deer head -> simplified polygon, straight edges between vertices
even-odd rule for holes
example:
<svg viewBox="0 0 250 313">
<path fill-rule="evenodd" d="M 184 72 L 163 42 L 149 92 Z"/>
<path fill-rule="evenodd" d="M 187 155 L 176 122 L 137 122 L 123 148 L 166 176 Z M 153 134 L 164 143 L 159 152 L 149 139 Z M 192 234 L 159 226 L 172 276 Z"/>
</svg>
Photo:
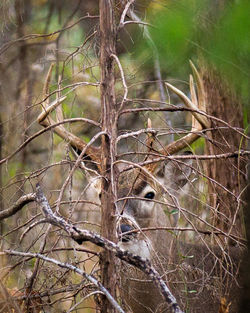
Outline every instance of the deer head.
<svg viewBox="0 0 250 313">
<path fill-rule="evenodd" d="M 185 289 L 187 294 L 190 287 L 185 281 L 192 276 L 192 281 L 205 282 L 205 272 L 196 267 L 197 263 L 208 262 L 207 255 L 210 248 L 204 249 L 192 248 L 188 245 L 182 246 L 176 242 L 176 237 L 168 230 L 176 226 L 178 219 L 178 198 L 182 189 L 189 180 L 192 170 L 192 159 L 189 152 L 185 152 L 182 159 L 178 160 L 171 156 L 190 146 L 201 134 L 202 129 L 209 127 L 209 122 L 206 117 L 205 110 L 205 100 L 203 84 L 199 74 L 193 64 L 191 64 L 197 84 L 197 96 L 195 90 L 192 76 L 190 76 L 190 88 L 191 100 L 178 89 L 169 84 L 166 85 L 180 97 L 186 106 L 190 109 L 193 116 L 192 123 L 192 131 L 180 139 L 165 146 L 159 151 L 153 148 L 152 137 L 148 139 L 149 155 L 146 163 L 142 166 L 134 164 L 122 160 L 116 161 L 119 172 L 118 192 L 116 205 L 117 211 L 117 228 L 119 236 L 119 246 L 123 249 L 152 261 L 166 278 L 168 282 L 171 276 L 173 289 L 177 286 L 180 304 L 189 308 L 189 297 L 186 293 L 185 301 L 182 300 L 180 289 Z M 44 127 L 52 128 L 55 133 L 68 142 L 78 154 L 77 159 L 80 167 L 79 154 L 85 161 L 85 165 L 89 162 L 94 163 L 95 169 L 90 170 L 88 166 L 82 165 L 88 172 L 89 187 L 88 194 L 92 196 L 94 201 L 100 203 L 101 185 L 100 171 L 101 153 L 100 149 L 92 146 L 65 129 L 60 104 L 66 97 L 61 97 L 49 104 L 47 100 L 43 102 L 43 110 L 37 121 Z M 122 286 L 125 300 L 134 313 L 157 312 L 168 312 L 168 309 L 150 281 L 136 269 L 126 266 L 123 271 Z M 201 292 L 205 300 L 208 296 L 213 300 L 213 292 L 218 289 L 223 290 L 222 286 L 216 287 L 217 282 L 215 279 L 203 295 L 197 285 L 192 286 L 195 292 Z M 186 256 L 192 256 L 193 252 L 197 258 L 194 263 L 198 272 L 198 278 L 193 278 L 197 273 L 193 271 L 194 264 L 186 262 Z M 218 312 L 220 297 L 225 296 L 222 291 L 215 302 L 215 306 L 211 306 L 206 312 Z M 202 308 L 191 298 L 191 312 L 201 312 Z M 180 274 L 169 276 L 169 271 L 176 271 L 172 264 L 180 265 L 182 279 Z M 51 68 L 44 89 L 45 98 L 47 98 Z M 57 110 L 57 121 L 53 120 L 49 115 L 53 110 Z M 215 250 L 213 261 L 217 262 L 221 253 Z M 208 270 L 212 273 L 218 271 L 217 266 L 210 266 Z M 180 260 L 180 258 L 185 259 L 184 266 Z M 219 263 L 223 269 L 223 263 Z M 175 279 L 180 280 L 179 284 Z"/>
</svg>

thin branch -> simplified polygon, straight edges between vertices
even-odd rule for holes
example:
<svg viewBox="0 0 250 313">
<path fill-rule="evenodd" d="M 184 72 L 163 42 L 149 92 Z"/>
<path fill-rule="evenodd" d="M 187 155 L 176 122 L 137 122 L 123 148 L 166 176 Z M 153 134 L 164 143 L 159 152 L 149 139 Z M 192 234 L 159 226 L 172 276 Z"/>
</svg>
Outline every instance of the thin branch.
<svg viewBox="0 0 250 313">
<path fill-rule="evenodd" d="M 143 163 L 139 163 L 139 165 L 143 166 L 148 164 L 161 162 L 167 160 L 185 160 L 189 159 L 200 160 L 224 159 L 233 158 L 237 158 L 250 155 L 250 150 L 237 150 L 237 151 L 219 154 L 209 155 L 198 155 L 194 154 L 186 155 L 169 155 L 163 156 L 162 157 L 160 153 L 156 153 L 150 152 L 152 153 L 144 152 L 128 152 L 118 155 L 120 157 L 126 155 L 136 154 L 145 155 L 149 154 L 152 156 L 157 157 L 158 155 L 158 158 L 156 158 L 144 161 Z M 129 137 L 130 133 L 129 132 L 128 136 L 124 135 L 124 137 L 119 136 L 119 139 L 121 139 Z M 138 133 L 144 133 L 144 131 L 138 131 Z M 134 133 L 137 134 L 137 132 Z M 130 135 L 133 136 L 133 134 Z"/>
<path fill-rule="evenodd" d="M 46 219 L 42 219 L 34 222 L 26 228 L 24 232 L 21 234 L 20 239 L 20 244 L 24 238 L 29 231 L 35 227 L 41 224 L 47 223 L 47 220 Z"/>
<path fill-rule="evenodd" d="M 86 296 L 82 298 L 67 311 L 66 313 L 69 313 L 76 309 L 77 307 L 78 306 L 88 298 L 93 296 L 97 294 L 105 294 L 101 291 L 93 291 L 95 292 L 91 292 L 91 293 L 86 295 Z"/>
<path fill-rule="evenodd" d="M 179 111 L 187 111 L 197 113 L 204 116 L 208 119 L 215 121 L 224 125 L 238 133 L 243 137 L 246 139 L 250 140 L 250 136 L 248 136 L 243 132 L 238 129 L 238 127 L 235 127 L 223 120 L 207 113 L 203 111 L 196 109 L 195 110 L 190 108 L 184 107 L 177 107 L 172 104 L 168 103 L 169 107 L 161 108 L 145 107 L 147 108 L 134 108 L 122 110 L 119 114 L 120 115 L 130 113 L 137 113 L 145 111 L 168 111 L 172 112 Z M 139 101 L 143 101 L 153 103 L 162 103 L 161 101 L 145 99 L 128 99 L 126 100 L 132 102 Z M 218 128 L 214 128 L 215 131 Z"/>
<path fill-rule="evenodd" d="M 125 24 L 123 25 L 132 24 L 136 24 L 144 26 L 149 26 L 154 27 L 154 25 L 146 22 L 140 21 L 127 21 L 123 23 Z"/>
<path fill-rule="evenodd" d="M 145 228 L 135 229 L 122 233 L 122 237 L 123 236 L 135 233 L 147 231 L 152 231 L 165 230 L 169 231 L 186 232 L 196 232 L 200 233 L 204 235 L 221 235 L 225 237 L 230 238 L 238 242 L 239 242 L 240 245 L 245 246 L 244 244 L 248 243 L 247 242 L 245 238 L 239 237 L 235 235 L 225 233 L 219 229 L 210 231 L 208 230 L 196 229 L 188 227 L 163 227 L 157 226 L 159 227 L 149 227 Z M 135 197 L 125 197 L 123 198 L 118 200 L 131 199 L 135 199 Z M 136 197 L 136 199 L 143 200 L 145 201 L 145 198 Z"/>
<path fill-rule="evenodd" d="M 145 128 L 147 129 L 143 129 L 136 131 L 128 132 L 122 135 L 118 136 L 116 142 L 117 140 L 117 144 L 120 140 L 125 139 L 129 137 L 136 137 L 143 133 L 150 134 L 148 133 L 156 135 L 157 134 L 157 130 L 150 128 Z"/>
</svg>

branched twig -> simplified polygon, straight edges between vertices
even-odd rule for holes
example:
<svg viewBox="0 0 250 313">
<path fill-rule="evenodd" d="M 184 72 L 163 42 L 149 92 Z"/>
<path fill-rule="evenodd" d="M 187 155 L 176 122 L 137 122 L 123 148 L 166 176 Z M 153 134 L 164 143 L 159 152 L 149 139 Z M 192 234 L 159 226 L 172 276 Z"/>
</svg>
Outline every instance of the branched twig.
<svg viewBox="0 0 250 313">
<path fill-rule="evenodd" d="M 247 135 L 236 127 L 235 127 L 231 125 L 227 122 L 221 119 L 207 113 L 198 109 L 193 109 L 185 107 L 177 107 L 172 104 L 168 104 L 170 107 L 161 108 L 157 108 L 149 107 L 125 109 L 118 113 L 121 114 L 119 115 L 130 113 L 137 113 L 145 111 L 168 111 L 172 112 L 179 111 L 187 111 L 197 113 L 204 116 L 208 119 L 222 124 L 241 135 L 244 139 L 250 140 L 250 136 Z M 127 99 L 127 101 L 135 102 L 138 101 L 143 101 L 151 103 L 160 103 L 158 104 L 164 103 L 161 101 L 145 99 Z M 213 129 L 216 130 L 216 128 Z"/>
<path fill-rule="evenodd" d="M 135 233 L 149 231 L 153 231 L 164 230 L 182 232 L 196 232 L 200 233 L 204 235 L 221 235 L 238 241 L 240 245 L 244 246 L 243 242 L 244 243 L 246 243 L 246 239 L 231 234 L 227 234 L 222 231 L 218 229 L 218 230 L 209 231 L 209 230 L 196 229 L 188 227 L 162 227 L 156 226 L 158 227 L 149 227 L 145 228 L 135 229 L 122 233 L 122 236 L 124 236 Z M 135 197 L 126 197 L 122 199 L 130 199 Z M 136 199 L 144 200 L 145 202 L 144 198 L 139 198 L 137 197 Z"/>
<path fill-rule="evenodd" d="M 151 163 L 160 162 L 166 160 L 185 160 L 189 159 L 200 160 L 224 159 L 232 158 L 236 158 L 250 155 L 250 151 L 248 150 L 239 150 L 237 151 L 224 153 L 220 154 L 208 155 L 194 155 L 196 154 L 188 155 L 178 155 L 160 156 L 160 154 L 155 152 L 128 152 L 117 155 L 120 157 L 127 155 L 138 155 L 136 154 L 144 155 L 148 155 L 155 157 L 155 158 L 151 160 L 147 160 L 142 163 L 138 163 L 141 165 L 146 165 Z M 132 136 L 134 136 L 137 134 L 135 131 L 135 135 L 132 134 L 134 133 L 129 133 L 124 135 L 118 136 L 119 140 L 125 138 Z M 145 130 L 141 130 L 143 131 L 138 131 L 139 134 L 145 132 Z M 153 133 L 154 135 L 154 132 L 150 132 Z"/>
</svg>

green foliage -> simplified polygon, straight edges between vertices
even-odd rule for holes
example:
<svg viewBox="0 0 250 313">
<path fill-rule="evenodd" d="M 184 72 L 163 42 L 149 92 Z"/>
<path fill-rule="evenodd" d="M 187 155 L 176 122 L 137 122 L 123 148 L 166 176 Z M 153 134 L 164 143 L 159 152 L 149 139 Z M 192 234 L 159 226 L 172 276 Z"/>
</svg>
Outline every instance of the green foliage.
<svg viewBox="0 0 250 313">
<path fill-rule="evenodd" d="M 23 164 L 21 162 L 17 161 L 15 162 L 10 162 L 8 165 L 8 175 L 4 175 L 3 178 L 5 183 L 5 180 L 8 181 L 8 179 L 11 179 L 15 177 L 23 166 Z"/>
<path fill-rule="evenodd" d="M 165 64 L 167 71 L 182 67 L 186 63 L 187 57 L 192 55 L 193 47 L 190 43 L 190 41 L 195 34 L 197 27 L 196 5 L 191 5 L 186 1 L 181 1 L 184 5 L 179 5 L 173 2 L 160 12 L 156 12 L 155 16 L 152 17 L 152 22 L 155 27 L 151 29 L 151 35 L 157 47 L 163 66 Z"/>
<path fill-rule="evenodd" d="M 233 1 L 225 1 L 224 9 L 220 9 L 214 1 L 184 0 L 170 1 L 167 5 L 159 7 L 149 12 L 150 16 L 150 22 L 155 26 L 150 29 L 151 36 L 155 44 L 160 57 L 162 67 L 170 76 L 173 72 L 175 77 L 186 75 L 187 66 L 190 58 L 194 60 L 201 55 L 209 63 L 221 72 L 221 73 L 245 100 L 250 98 L 249 89 L 250 48 L 249 32 L 250 26 L 249 11 L 250 13 L 250 1 L 243 0 Z M 150 42 L 144 37 L 139 49 L 139 57 L 146 53 L 154 53 L 149 51 Z M 148 63 L 153 66 L 152 61 L 154 60 L 148 58 Z"/>
<path fill-rule="evenodd" d="M 249 38 L 250 22 L 249 16 L 250 8 L 250 2 L 242 0 L 235 2 L 227 7 L 223 15 L 217 22 L 214 28 L 214 31 L 209 34 L 207 42 L 207 48 L 210 53 L 207 54 L 207 58 L 219 69 L 234 86 L 244 99 L 250 98 L 249 89 L 249 80 L 250 58 L 250 42 Z"/>
<path fill-rule="evenodd" d="M 205 138 L 201 137 L 193 143 L 192 144 L 191 146 L 193 151 L 194 151 L 195 154 L 198 154 L 202 152 L 203 151 L 204 151 L 205 142 Z"/>
</svg>

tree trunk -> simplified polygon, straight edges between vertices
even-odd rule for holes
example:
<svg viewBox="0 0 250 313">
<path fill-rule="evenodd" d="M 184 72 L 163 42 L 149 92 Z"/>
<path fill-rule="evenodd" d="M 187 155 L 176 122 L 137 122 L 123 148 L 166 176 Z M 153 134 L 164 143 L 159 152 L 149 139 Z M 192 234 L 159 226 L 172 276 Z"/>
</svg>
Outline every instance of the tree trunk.
<svg viewBox="0 0 250 313">
<path fill-rule="evenodd" d="M 113 163 L 116 158 L 117 119 L 115 91 L 114 59 L 111 55 L 116 53 L 116 29 L 113 9 L 115 9 L 114 0 L 99 0 L 100 20 L 100 40 L 101 44 L 100 53 L 101 79 L 101 96 L 102 118 L 102 130 L 108 133 L 102 137 L 102 162 L 101 166 L 102 172 L 102 195 L 101 199 L 102 209 L 102 213 L 101 232 L 102 236 L 114 242 L 117 242 L 116 233 L 115 203 L 116 197 L 116 171 L 114 171 Z M 102 283 L 109 291 L 114 298 L 116 298 L 117 279 L 116 268 L 116 260 L 111 252 L 106 250 L 102 252 L 100 260 L 101 269 Z M 101 313 L 116 312 L 116 311 L 107 300 L 104 296 L 101 302 Z"/>
<path fill-rule="evenodd" d="M 242 280 L 241 284 L 242 286 L 241 299 L 241 303 L 240 312 L 250 312 L 250 268 L 249 264 L 250 256 L 250 166 L 248 166 L 248 185 L 246 191 L 246 198 L 245 196 L 246 205 L 244 209 L 245 224 L 246 230 L 246 236 L 248 249 L 246 250 L 240 270 L 240 275 L 242 276 Z M 248 145 L 250 149 L 250 142 Z M 250 130 L 248 134 L 249 136 L 250 134 Z"/>
<path fill-rule="evenodd" d="M 215 226 L 224 231 L 236 235 L 241 236 L 243 231 L 242 228 L 242 206 L 238 198 L 246 183 L 244 171 L 244 161 L 240 156 L 239 158 L 217 159 L 208 161 L 206 165 L 206 175 L 226 188 L 225 190 L 218 185 L 209 180 L 208 188 L 209 204 L 213 209 L 213 221 Z M 207 69 L 204 65 L 202 74 L 207 98 L 207 113 L 226 122 L 235 128 L 239 128 L 243 129 L 243 124 L 242 107 L 240 102 L 226 83 L 224 83 L 219 75 L 213 71 Z M 212 119 L 211 124 L 212 130 L 209 136 L 211 140 L 206 142 L 205 154 L 218 154 L 237 151 L 244 147 L 245 143 L 240 134 L 234 129 L 228 127 L 224 124 Z"/>
</svg>

